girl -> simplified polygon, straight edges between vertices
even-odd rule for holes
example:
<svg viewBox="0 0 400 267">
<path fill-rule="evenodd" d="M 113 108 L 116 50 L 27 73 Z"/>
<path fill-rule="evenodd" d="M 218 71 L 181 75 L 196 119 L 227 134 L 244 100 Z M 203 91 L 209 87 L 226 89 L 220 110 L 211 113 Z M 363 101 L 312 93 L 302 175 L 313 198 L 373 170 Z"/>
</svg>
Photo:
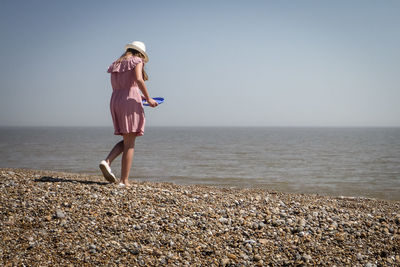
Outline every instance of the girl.
<svg viewBox="0 0 400 267">
<path fill-rule="evenodd" d="M 142 101 L 145 98 L 151 107 L 155 107 L 159 104 L 150 97 L 144 81 L 149 78 L 144 70 L 144 65 L 148 60 L 144 42 L 135 41 L 125 46 L 125 52 L 121 57 L 111 64 L 107 71 L 111 74 L 111 83 L 113 90 L 110 103 L 110 107 L 114 128 L 114 135 L 123 135 L 123 140 L 116 144 L 110 152 L 106 159 L 101 161 L 99 166 L 106 180 L 110 182 L 116 182 L 115 176 L 112 172 L 110 166 L 114 159 L 122 153 L 121 175 L 120 186 L 129 186 L 128 179 L 133 158 L 135 141 L 136 137 L 144 134 L 145 119 Z M 143 96 L 140 94 L 139 90 L 142 92 Z"/>
</svg>

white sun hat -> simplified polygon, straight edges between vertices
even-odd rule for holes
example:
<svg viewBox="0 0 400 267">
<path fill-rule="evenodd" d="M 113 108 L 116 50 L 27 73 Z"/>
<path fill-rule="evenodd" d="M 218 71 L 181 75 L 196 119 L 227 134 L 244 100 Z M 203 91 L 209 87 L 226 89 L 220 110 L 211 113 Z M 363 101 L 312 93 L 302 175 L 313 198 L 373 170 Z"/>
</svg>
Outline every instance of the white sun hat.
<svg viewBox="0 0 400 267">
<path fill-rule="evenodd" d="M 129 49 L 130 48 L 134 49 L 140 52 L 145 58 L 145 62 L 148 62 L 149 60 L 148 55 L 146 53 L 146 48 L 144 43 L 139 41 L 133 41 L 133 42 L 128 44 L 125 46 L 125 50 Z"/>
</svg>

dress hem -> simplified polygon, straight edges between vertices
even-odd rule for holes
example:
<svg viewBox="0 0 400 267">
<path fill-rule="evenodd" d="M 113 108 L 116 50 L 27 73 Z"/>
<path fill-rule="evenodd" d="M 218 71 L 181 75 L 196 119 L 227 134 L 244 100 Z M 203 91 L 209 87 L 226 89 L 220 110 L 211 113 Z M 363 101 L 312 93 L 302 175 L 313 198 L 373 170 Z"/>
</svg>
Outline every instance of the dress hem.
<svg viewBox="0 0 400 267">
<path fill-rule="evenodd" d="M 127 133 L 114 132 L 114 135 L 119 135 L 124 136 L 122 135 L 133 133 L 137 136 L 143 136 L 144 134 L 144 132 L 125 132 Z"/>
</svg>

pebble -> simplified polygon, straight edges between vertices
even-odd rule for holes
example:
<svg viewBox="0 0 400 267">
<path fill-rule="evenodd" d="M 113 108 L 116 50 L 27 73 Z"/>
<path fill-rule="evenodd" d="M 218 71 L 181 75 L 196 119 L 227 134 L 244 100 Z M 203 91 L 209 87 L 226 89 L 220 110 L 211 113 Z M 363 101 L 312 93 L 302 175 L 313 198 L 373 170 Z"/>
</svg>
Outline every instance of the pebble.
<svg viewBox="0 0 400 267">
<path fill-rule="evenodd" d="M 237 259 L 236 255 L 232 254 L 233 253 L 229 253 L 228 252 L 227 257 L 233 260 L 236 260 Z"/>
<path fill-rule="evenodd" d="M 239 254 L 242 259 L 247 260 L 250 258 L 244 253 L 242 252 Z"/>
<path fill-rule="evenodd" d="M 224 224 L 226 224 L 230 221 L 226 218 L 220 218 L 219 221 L 220 222 Z"/>
<path fill-rule="evenodd" d="M 400 202 L 357 198 L 346 198 L 301 194 L 290 194 L 260 189 L 215 187 L 194 185 L 187 186 L 163 183 L 131 181 L 132 187 L 122 189 L 108 183 L 100 176 L 34 170 L 0 169 L 2 180 L 0 184 L 0 204 L 1 210 L 0 231 L 0 266 L 48 266 L 158 266 L 299 266 L 303 265 L 350 266 L 400 266 L 400 256 L 396 254 L 400 240 Z"/>
<path fill-rule="evenodd" d="M 258 241 L 259 243 L 264 245 L 268 243 L 268 239 L 259 239 Z"/>
<path fill-rule="evenodd" d="M 264 261 L 263 260 L 259 260 L 256 264 L 256 266 L 260 266 L 258 267 L 264 266 Z"/>
<path fill-rule="evenodd" d="M 312 257 L 310 255 L 306 254 L 305 254 L 301 257 L 305 260 L 304 261 L 308 262 L 311 261 Z"/>
<path fill-rule="evenodd" d="M 55 217 L 60 219 L 61 218 L 65 218 L 65 215 L 63 211 L 58 209 L 57 208 Z"/>
<path fill-rule="evenodd" d="M 302 256 L 298 253 L 296 253 L 295 258 L 297 261 L 301 260 L 302 258 Z"/>
<path fill-rule="evenodd" d="M 227 266 L 229 263 L 229 259 L 227 258 L 225 258 L 221 260 L 221 266 Z"/>
<path fill-rule="evenodd" d="M 248 251 L 252 251 L 253 248 L 251 244 L 250 243 L 246 243 L 245 247 Z"/>
<path fill-rule="evenodd" d="M 257 253 L 254 257 L 254 261 L 260 261 L 262 259 L 260 255 L 258 254 Z"/>
</svg>

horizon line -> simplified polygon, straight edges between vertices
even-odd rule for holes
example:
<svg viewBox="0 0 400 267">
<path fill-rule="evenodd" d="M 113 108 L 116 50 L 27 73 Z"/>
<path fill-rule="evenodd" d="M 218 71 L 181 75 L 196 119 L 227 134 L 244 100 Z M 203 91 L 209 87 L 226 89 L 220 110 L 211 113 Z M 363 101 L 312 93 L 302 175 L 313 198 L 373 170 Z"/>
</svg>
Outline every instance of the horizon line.
<svg viewBox="0 0 400 267">
<path fill-rule="evenodd" d="M 250 125 L 246 126 L 224 125 L 148 125 L 149 128 L 153 127 L 168 128 L 400 128 L 400 126 L 384 126 L 364 125 L 366 126 L 360 125 L 349 126 L 331 125 Z M 85 125 L 0 125 L 0 128 L 113 128 L 113 125 L 89 125 L 91 126 Z"/>
</svg>

